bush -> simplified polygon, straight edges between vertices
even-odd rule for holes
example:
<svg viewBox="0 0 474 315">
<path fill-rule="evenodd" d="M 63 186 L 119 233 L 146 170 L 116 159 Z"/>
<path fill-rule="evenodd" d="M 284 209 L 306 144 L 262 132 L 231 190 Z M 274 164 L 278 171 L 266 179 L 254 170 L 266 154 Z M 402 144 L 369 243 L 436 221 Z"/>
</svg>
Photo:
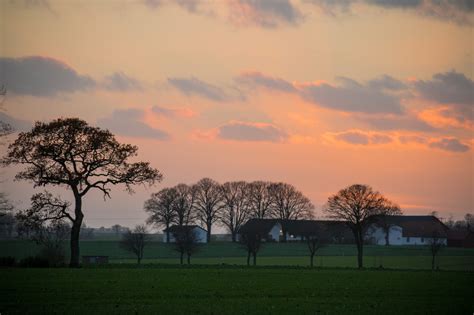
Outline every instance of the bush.
<svg viewBox="0 0 474 315">
<path fill-rule="evenodd" d="M 16 262 L 16 259 L 14 257 L 10 256 L 6 256 L 4 257 L 0 257 L 0 267 L 11 267 L 15 266 Z"/>
<path fill-rule="evenodd" d="M 43 259 L 47 261 L 50 267 L 57 267 L 64 266 L 65 264 L 65 252 L 64 247 L 60 246 L 58 247 L 43 247 L 40 252 L 38 256 Z"/>
<path fill-rule="evenodd" d="M 18 265 L 21 267 L 26 267 L 47 268 L 50 266 L 48 260 L 42 257 L 38 256 L 30 256 L 20 260 L 20 261 Z"/>
</svg>

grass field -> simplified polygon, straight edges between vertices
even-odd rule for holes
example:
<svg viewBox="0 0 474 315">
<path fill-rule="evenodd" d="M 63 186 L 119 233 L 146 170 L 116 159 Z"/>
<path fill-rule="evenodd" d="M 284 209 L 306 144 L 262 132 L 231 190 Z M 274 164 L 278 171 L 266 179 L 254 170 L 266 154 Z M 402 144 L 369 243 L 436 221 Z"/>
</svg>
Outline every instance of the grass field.
<svg viewBox="0 0 474 315">
<path fill-rule="evenodd" d="M 471 314 L 474 310 L 474 272 L 385 271 L 365 270 L 286 268 L 247 268 L 235 267 L 179 268 L 170 266 L 169 268 L 144 268 L 50 269 L 0 269 L 2 284 L 0 290 L 0 314 L 13 314 L 39 313 L 48 314 L 142 314 L 146 313 L 163 314 L 315 314 L 321 313 L 340 314 L 376 313 L 393 314 Z"/>
<path fill-rule="evenodd" d="M 365 267 L 379 267 L 399 269 L 431 269 L 431 259 L 429 251 L 426 247 L 413 246 L 409 247 L 389 246 L 366 246 L 364 251 L 365 257 Z M 309 261 L 307 256 L 308 252 L 306 245 L 302 243 L 285 244 L 281 243 L 270 243 L 265 245 L 259 254 L 258 265 L 293 265 L 306 266 Z M 201 250 L 193 257 L 192 262 L 198 264 L 246 264 L 246 252 L 236 244 L 225 242 L 216 242 L 202 246 Z M 356 267 L 356 249 L 354 245 L 332 245 L 321 249 L 315 261 L 316 266 L 325 267 Z M 81 241 L 81 255 L 108 255 L 112 263 L 131 263 L 135 261 L 133 255 L 119 248 L 117 241 Z M 437 260 L 437 265 L 444 270 L 474 270 L 474 249 L 443 248 Z M 153 242 L 146 248 L 144 263 L 153 263 L 174 264 L 178 263 L 178 255 L 170 246 L 160 242 Z M 13 256 L 19 259 L 36 254 L 39 248 L 32 242 L 14 240 L 16 241 L 0 241 L 0 256 Z"/>
</svg>

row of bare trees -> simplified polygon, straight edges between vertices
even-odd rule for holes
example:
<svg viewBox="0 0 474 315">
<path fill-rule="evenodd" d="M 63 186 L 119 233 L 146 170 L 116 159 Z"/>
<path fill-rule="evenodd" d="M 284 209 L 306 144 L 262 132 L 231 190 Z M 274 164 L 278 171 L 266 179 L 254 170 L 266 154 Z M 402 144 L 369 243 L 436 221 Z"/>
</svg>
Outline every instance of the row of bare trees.
<svg viewBox="0 0 474 315">
<path fill-rule="evenodd" d="M 232 236 L 232 241 L 236 242 L 238 230 L 249 218 L 276 218 L 284 220 L 297 219 L 307 219 L 312 217 L 314 207 L 310 200 L 293 186 L 286 183 L 276 183 L 261 181 L 248 182 L 242 181 L 228 182 L 221 184 L 209 178 L 204 178 L 191 185 L 182 184 L 172 187 L 163 189 L 151 195 L 150 199 L 145 201 L 144 208 L 149 214 L 148 222 L 157 226 L 166 228 L 166 237 L 168 243 L 170 238 L 169 227 L 174 224 L 181 226 L 199 223 L 207 230 L 207 242 L 211 240 L 211 232 L 214 225 L 219 224 L 225 227 Z"/>
</svg>

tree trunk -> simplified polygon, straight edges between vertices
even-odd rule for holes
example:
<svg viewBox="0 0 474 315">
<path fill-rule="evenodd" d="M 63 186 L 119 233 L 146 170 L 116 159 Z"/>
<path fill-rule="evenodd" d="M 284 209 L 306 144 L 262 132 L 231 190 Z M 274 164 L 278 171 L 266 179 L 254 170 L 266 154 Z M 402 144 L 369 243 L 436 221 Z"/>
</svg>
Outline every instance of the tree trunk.
<svg viewBox="0 0 474 315">
<path fill-rule="evenodd" d="M 211 235 L 212 223 L 208 222 L 207 225 L 207 243 L 210 243 L 211 241 Z"/>
<path fill-rule="evenodd" d="M 180 256 L 180 264 L 183 265 L 183 259 L 184 253 L 181 253 Z"/>
<path fill-rule="evenodd" d="M 433 253 L 432 258 L 432 265 L 431 263 L 432 267 L 432 270 L 436 269 L 435 268 L 435 256 Z"/>
<path fill-rule="evenodd" d="M 190 261 L 191 255 L 188 254 L 187 257 L 187 264 L 190 265 Z"/>
<path fill-rule="evenodd" d="M 357 245 L 358 253 L 358 267 L 359 269 L 363 268 L 363 244 L 360 243 L 360 239 L 359 241 L 359 244 Z"/>
<path fill-rule="evenodd" d="M 256 260 L 257 256 L 255 251 L 253 254 L 253 266 L 256 266 Z"/>
<path fill-rule="evenodd" d="M 386 232 L 385 235 L 385 240 L 386 244 L 384 245 L 388 246 L 390 245 L 389 242 L 389 238 L 390 228 L 389 228 L 384 232 Z"/>
<path fill-rule="evenodd" d="M 80 249 L 79 245 L 80 231 L 84 216 L 82 212 L 82 201 L 81 197 L 75 192 L 75 219 L 72 223 L 70 243 L 70 247 L 71 253 L 70 262 L 69 266 L 72 268 L 78 268 L 80 265 Z"/>
<path fill-rule="evenodd" d="M 251 254 L 249 250 L 248 252 L 247 259 L 247 266 L 250 266 L 250 258 Z"/>
<path fill-rule="evenodd" d="M 281 242 L 286 242 L 287 240 L 287 232 L 285 228 L 284 229 L 282 225 L 282 232 L 283 236 L 282 237 Z"/>
<path fill-rule="evenodd" d="M 166 243 L 170 243 L 170 236 L 169 227 L 169 223 L 167 223 L 166 226 Z"/>
<path fill-rule="evenodd" d="M 314 255 L 315 254 L 311 254 L 310 257 L 310 267 L 312 268 L 313 267 Z"/>
<path fill-rule="evenodd" d="M 234 231 L 231 232 L 232 238 L 232 242 L 236 242 L 236 234 L 238 234 Z"/>
<path fill-rule="evenodd" d="M 141 263 L 141 259 L 142 259 L 139 255 L 137 258 L 137 264 L 140 265 Z"/>
</svg>

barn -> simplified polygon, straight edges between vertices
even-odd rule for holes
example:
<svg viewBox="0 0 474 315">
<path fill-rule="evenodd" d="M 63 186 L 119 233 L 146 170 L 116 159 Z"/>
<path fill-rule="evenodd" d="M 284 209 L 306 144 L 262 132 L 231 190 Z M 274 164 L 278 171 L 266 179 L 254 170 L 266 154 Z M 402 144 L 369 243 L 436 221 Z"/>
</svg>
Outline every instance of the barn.
<svg viewBox="0 0 474 315">
<path fill-rule="evenodd" d="M 354 243 L 354 238 L 352 233 L 345 222 L 341 221 L 311 220 L 291 220 L 269 219 L 250 219 L 243 225 L 239 231 L 239 234 L 244 233 L 257 233 L 261 235 L 264 235 L 263 240 L 269 242 L 278 242 L 285 241 L 290 242 L 303 241 L 306 235 L 318 235 L 330 243 Z"/>
<path fill-rule="evenodd" d="M 282 234 L 282 227 L 280 222 L 276 219 L 250 219 L 239 229 L 238 236 L 238 240 L 240 239 L 240 235 L 246 233 L 252 233 L 262 235 L 263 240 L 267 242 L 279 242 Z"/>
</svg>

